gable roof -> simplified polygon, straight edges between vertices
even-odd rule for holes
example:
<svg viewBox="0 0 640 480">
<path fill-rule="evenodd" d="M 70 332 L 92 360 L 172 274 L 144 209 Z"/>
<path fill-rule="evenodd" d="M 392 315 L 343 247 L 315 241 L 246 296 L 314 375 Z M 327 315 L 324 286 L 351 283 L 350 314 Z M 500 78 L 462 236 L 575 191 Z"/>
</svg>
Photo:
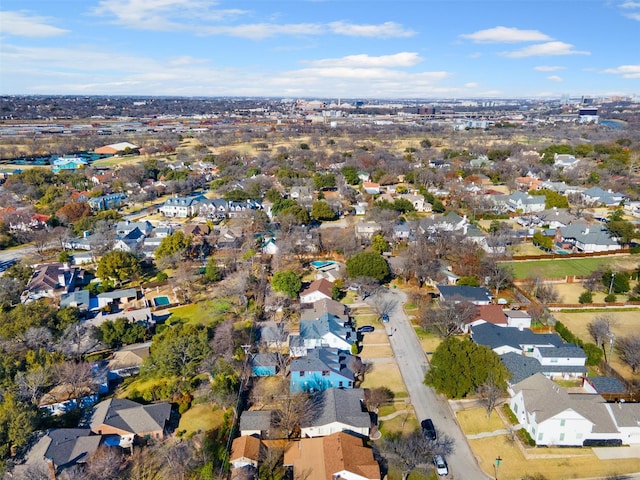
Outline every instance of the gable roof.
<svg viewBox="0 0 640 480">
<path fill-rule="evenodd" d="M 89 429 L 71 428 L 49 430 L 36 444 L 28 453 L 27 464 L 32 464 L 46 459 L 52 461 L 56 467 L 61 467 L 70 466 L 76 463 L 85 462 L 88 458 L 99 446 L 102 436 L 98 435 L 93 435 Z"/>
<path fill-rule="evenodd" d="M 592 433 L 616 433 L 617 429 L 606 407 L 606 403 L 601 396 L 590 394 L 570 394 L 565 390 L 543 375 L 538 373 L 512 386 L 514 393 L 522 392 L 526 410 L 536 413 L 536 423 L 541 423 L 569 409 L 574 411 L 593 424 Z"/>
<path fill-rule="evenodd" d="M 302 478 L 303 471 L 307 480 L 331 480 L 335 478 L 342 472 L 349 472 L 362 478 L 374 480 L 380 479 L 380 468 L 373 456 L 373 450 L 363 445 L 362 439 L 343 432 L 339 432 L 325 437 L 303 439 L 291 443 L 285 451 L 284 466 L 293 465 L 294 471 L 294 478 Z"/>
<path fill-rule="evenodd" d="M 336 422 L 355 427 L 369 427 L 372 423 L 368 412 L 363 411 L 362 404 L 364 393 L 364 389 L 343 389 L 329 388 L 314 395 L 313 402 L 313 413 L 312 417 L 302 423 L 301 427 L 321 426 Z"/>
<path fill-rule="evenodd" d="M 342 339 L 349 344 L 353 344 L 356 339 L 355 333 L 352 327 L 345 327 L 341 325 L 341 318 L 327 313 L 324 313 L 315 320 L 301 320 L 299 326 L 299 335 L 304 339 L 321 339 L 327 335 L 332 334 Z"/>
<path fill-rule="evenodd" d="M 351 369 L 350 364 L 353 357 L 351 354 L 334 349 L 328 348 L 315 348 L 308 351 L 306 356 L 293 359 L 290 364 L 290 372 L 297 372 L 301 371 L 312 372 L 320 372 L 325 370 L 329 370 L 351 381 L 355 380 L 355 376 Z"/>
<path fill-rule="evenodd" d="M 500 327 L 489 323 L 485 323 L 471 327 L 472 334 L 471 338 L 476 343 L 487 346 L 493 349 L 505 346 L 509 346 L 515 349 L 521 349 L 523 345 L 527 345 L 554 346 L 558 347 L 564 344 L 562 338 L 556 334 L 536 334 L 531 330 L 526 328 L 521 330 L 514 327 Z"/>
<path fill-rule="evenodd" d="M 513 352 L 509 352 L 500 356 L 501 361 L 509 371 L 511 377 L 509 381 L 510 384 L 516 384 L 538 373 L 551 373 L 555 374 L 564 373 L 571 373 L 584 374 L 586 370 L 584 366 L 566 365 L 561 365 L 557 364 L 544 366 L 535 358 L 523 355 Z"/>
<path fill-rule="evenodd" d="M 142 405 L 136 402 L 126 399 L 112 398 L 99 403 L 95 408 L 91 417 L 90 426 L 93 431 L 98 431 L 102 425 L 107 425 L 120 430 L 136 434 L 162 430 L 164 430 L 165 424 L 168 420 L 170 415 L 171 407 L 170 403 L 162 403 L 147 405 Z"/>
<path fill-rule="evenodd" d="M 483 320 L 489 323 L 500 325 L 507 325 L 507 317 L 504 312 L 500 305 L 491 304 L 489 305 L 482 305 L 476 306 L 476 316 L 468 323 L 479 320 Z"/>
<path fill-rule="evenodd" d="M 436 287 L 444 299 L 453 299 L 458 296 L 462 300 L 472 302 L 484 302 L 491 301 L 493 297 L 489 291 L 484 287 L 457 286 L 437 285 Z"/>
<path fill-rule="evenodd" d="M 312 293 L 316 292 L 320 292 L 328 298 L 332 298 L 332 291 L 334 284 L 331 282 L 323 278 L 321 278 L 312 282 L 307 289 L 300 293 L 301 298 Z"/>
<path fill-rule="evenodd" d="M 229 459 L 230 463 L 240 459 L 248 459 L 257 462 L 259 461 L 262 444 L 259 438 L 251 436 L 241 436 L 234 439 L 232 444 L 231 455 Z"/>
<path fill-rule="evenodd" d="M 268 431 L 270 429 L 273 412 L 272 410 L 257 410 L 255 411 L 243 411 L 241 414 L 239 424 L 240 431 L 257 430 L 264 432 Z"/>
</svg>

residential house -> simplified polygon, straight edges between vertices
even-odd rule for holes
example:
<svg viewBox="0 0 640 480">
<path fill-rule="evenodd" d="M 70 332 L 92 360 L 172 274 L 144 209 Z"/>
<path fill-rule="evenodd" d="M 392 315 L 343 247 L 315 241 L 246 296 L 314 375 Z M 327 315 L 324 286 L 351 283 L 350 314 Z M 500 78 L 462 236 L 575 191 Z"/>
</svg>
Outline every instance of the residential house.
<svg viewBox="0 0 640 480">
<path fill-rule="evenodd" d="M 520 329 L 531 328 L 531 316 L 527 311 L 523 310 L 505 310 L 504 313 L 507 318 L 507 327 L 515 327 Z"/>
<path fill-rule="evenodd" d="M 272 353 L 269 352 L 265 353 L 261 353 L 251 354 L 248 362 L 251 368 L 251 372 L 252 376 L 262 377 L 269 376 L 275 376 L 278 371 L 279 362 L 277 353 Z"/>
<path fill-rule="evenodd" d="M 292 186 L 289 193 L 290 198 L 297 201 L 301 204 L 309 204 L 313 201 L 314 195 L 313 189 L 309 187 L 305 186 Z"/>
<path fill-rule="evenodd" d="M 374 458 L 372 449 L 366 446 L 362 439 L 344 432 L 339 432 L 328 436 L 313 438 L 304 438 L 290 443 L 287 447 L 284 457 L 284 467 L 293 467 L 293 479 L 304 478 L 308 480 L 381 480 L 380 466 Z"/>
<path fill-rule="evenodd" d="M 592 187 L 582 192 L 582 196 L 585 202 L 594 205 L 603 205 L 609 207 L 614 207 L 619 205 L 626 200 L 626 195 L 622 193 L 614 192 L 611 190 L 605 190 L 600 187 Z"/>
<path fill-rule="evenodd" d="M 313 320 L 317 319 L 324 314 L 329 314 L 340 323 L 344 326 L 345 323 L 349 323 L 349 318 L 346 305 L 329 298 L 323 298 L 312 303 L 305 303 L 301 305 L 301 320 Z"/>
<path fill-rule="evenodd" d="M 202 195 L 195 195 L 184 197 L 179 197 L 177 195 L 166 200 L 164 204 L 159 209 L 160 213 L 167 217 L 184 218 L 190 217 L 196 215 L 198 212 L 198 204 L 207 198 Z"/>
<path fill-rule="evenodd" d="M 353 388 L 356 379 L 351 367 L 355 357 L 348 353 L 338 349 L 322 347 L 308 350 L 306 356 L 290 360 L 290 392 L 315 392 L 324 390 L 328 388 Z"/>
<path fill-rule="evenodd" d="M 381 193 L 381 186 L 379 183 L 367 181 L 362 182 L 362 187 L 366 193 L 372 195 L 376 195 Z"/>
<path fill-rule="evenodd" d="M 484 323 L 491 323 L 498 326 L 507 326 L 507 318 L 501 306 L 499 305 L 492 304 L 488 305 L 476 306 L 476 313 L 474 317 L 466 322 L 462 327 L 462 331 L 465 333 L 469 333 L 469 328 Z"/>
<path fill-rule="evenodd" d="M 58 298 L 63 294 L 73 291 L 82 273 L 77 267 L 71 266 L 67 263 L 52 263 L 37 265 L 32 276 L 27 284 L 25 292 L 22 293 L 21 300 L 23 303 L 36 300 L 42 298 Z"/>
<path fill-rule="evenodd" d="M 125 234 L 117 234 L 114 241 L 113 249 L 135 254 L 139 252 L 144 244 L 145 234 L 137 227 Z"/>
<path fill-rule="evenodd" d="M 478 305 L 488 305 L 492 303 L 493 295 L 484 287 L 457 286 L 445 285 L 436 285 L 437 291 L 438 289 L 441 301 L 453 301 L 457 303 L 465 301 Z"/>
<path fill-rule="evenodd" d="M 57 174 L 63 171 L 73 171 L 84 168 L 88 165 L 88 162 L 79 156 L 72 155 L 70 156 L 66 156 L 58 157 L 53 160 L 52 168 L 52 172 Z"/>
<path fill-rule="evenodd" d="M 306 438 L 325 436 L 344 431 L 365 437 L 369 436 L 371 425 L 371 417 L 364 407 L 364 389 L 343 389 L 329 388 L 314 395 L 311 415 L 300 423 L 301 437 Z"/>
<path fill-rule="evenodd" d="M 367 202 L 359 202 L 354 205 L 351 206 L 354 208 L 355 215 L 360 216 L 365 215 L 368 204 Z"/>
<path fill-rule="evenodd" d="M 555 230 L 562 227 L 565 227 L 579 220 L 578 217 L 565 208 L 557 208 L 555 207 L 551 209 L 547 209 L 536 214 L 540 223 L 544 225 L 548 225 L 548 228 Z"/>
<path fill-rule="evenodd" d="M 267 439 L 271 427 L 274 411 L 270 410 L 252 410 L 250 411 L 243 411 L 240 416 L 239 425 L 240 435 L 245 436 L 249 435 Z"/>
<path fill-rule="evenodd" d="M 146 343 L 136 344 L 126 346 L 114 352 L 111 358 L 107 364 L 108 375 L 110 380 L 118 380 L 138 374 L 141 366 L 150 353 L 151 341 Z"/>
<path fill-rule="evenodd" d="M 138 291 L 134 288 L 129 288 L 127 289 L 122 289 L 116 290 L 109 292 L 100 293 L 97 297 L 98 301 L 98 308 L 103 308 L 109 305 L 116 304 L 116 307 L 121 306 L 130 302 L 137 299 Z"/>
<path fill-rule="evenodd" d="M 110 446 L 127 447 L 133 445 L 136 440 L 148 438 L 159 441 L 165 439 L 165 431 L 171 412 L 171 405 L 167 403 L 160 403 L 145 405 L 126 399 L 111 398 L 96 405 L 90 419 L 90 427 L 92 432 L 110 437 L 106 442 Z"/>
<path fill-rule="evenodd" d="M 413 206 L 416 212 L 426 213 L 430 213 L 432 210 L 432 205 L 425 200 L 424 196 L 416 194 L 402 194 L 397 197 L 403 199 L 405 199 L 410 202 Z"/>
<path fill-rule="evenodd" d="M 112 193 L 97 197 L 89 198 L 88 203 L 92 211 L 99 211 L 111 209 L 117 209 L 124 203 L 127 198 L 126 194 L 122 193 Z"/>
<path fill-rule="evenodd" d="M 54 416 L 62 415 L 78 408 L 84 408 L 95 404 L 98 400 L 98 395 L 95 389 L 90 386 L 77 386 L 67 383 L 63 383 L 55 386 L 42 396 L 38 404 L 39 409 L 44 410 Z"/>
<path fill-rule="evenodd" d="M 546 199 L 544 195 L 531 195 L 518 191 L 517 191 L 509 195 L 506 196 L 505 200 L 506 210 L 513 212 L 519 212 L 525 214 L 545 211 Z"/>
<path fill-rule="evenodd" d="M 59 306 L 62 308 L 67 307 L 71 307 L 78 308 L 81 314 L 83 314 L 89 311 L 91 304 L 90 291 L 82 289 L 80 290 L 76 290 L 72 292 L 61 294 Z"/>
<path fill-rule="evenodd" d="M 254 210 L 258 210 L 262 208 L 260 203 L 252 200 L 248 200 L 243 202 L 229 201 L 228 206 L 228 214 L 229 218 L 248 218 Z"/>
<path fill-rule="evenodd" d="M 222 219 L 226 218 L 228 209 L 228 203 L 226 200 L 219 198 L 213 199 L 205 199 L 201 200 L 198 204 L 198 215 L 205 218 L 216 219 Z"/>
<path fill-rule="evenodd" d="M 563 168 L 564 170 L 575 168 L 579 163 L 581 161 L 574 156 L 570 154 L 562 154 L 554 153 L 554 166 L 557 168 Z"/>
<path fill-rule="evenodd" d="M 307 349 L 311 349 L 317 347 L 328 347 L 342 350 L 349 351 L 358 338 L 353 327 L 349 324 L 345 323 L 343 318 L 338 317 L 328 313 L 325 313 L 316 319 L 310 320 L 301 320 L 299 326 L 299 335 L 303 340 L 304 344 Z"/>
<path fill-rule="evenodd" d="M 419 222 L 419 228 L 423 234 L 431 234 L 438 231 L 440 232 L 444 231 L 449 232 L 462 230 L 468 223 L 466 215 L 461 217 L 454 212 L 449 212 L 447 215 L 441 216 L 432 215 L 431 217 L 423 219 Z"/>
<path fill-rule="evenodd" d="M 618 402 L 622 401 L 633 400 L 633 394 L 629 392 L 623 382 L 616 377 L 604 376 L 593 377 L 589 376 L 585 376 L 583 379 L 583 388 L 586 392 L 600 395 L 609 402 Z"/>
<path fill-rule="evenodd" d="M 361 221 L 355 224 L 355 234 L 358 239 L 371 239 L 375 234 L 379 233 L 382 229 L 381 225 L 377 222 L 373 221 Z"/>
<path fill-rule="evenodd" d="M 611 237 L 606 227 L 599 224 L 591 224 L 587 222 L 575 222 L 565 227 L 561 227 L 556 230 L 554 241 L 556 245 L 563 249 L 589 253 L 593 252 L 612 251 L 621 249 L 621 247 L 615 239 Z"/>
<path fill-rule="evenodd" d="M 566 390 L 544 376 L 538 373 L 510 387 L 511 398 L 509 404 L 516 417 L 538 445 L 567 446 L 583 446 L 595 441 L 620 441 L 620 434 L 602 397 L 590 394 L 569 394 Z"/>
<path fill-rule="evenodd" d="M 564 345 L 562 338 L 555 333 L 549 334 L 539 334 L 535 333 L 529 329 L 523 329 L 508 327 L 501 327 L 487 322 L 470 327 L 471 338 L 475 343 L 489 347 L 499 355 L 511 352 L 519 354 L 532 355 L 535 347 L 560 347 Z"/>
<path fill-rule="evenodd" d="M 255 478 L 260 459 L 263 457 L 264 446 L 259 438 L 252 436 L 244 436 L 244 435 L 234 439 L 232 444 L 231 453 L 229 460 L 231 467 L 231 478 Z"/>
<path fill-rule="evenodd" d="M 629 403 L 620 401 L 616 403 L 607 403 L 606 407 L 610 414 L 619 433 L 619 438 L 622 443 L 626 445 L 640 445 L 640 403 Z"/>
<path fill-rule="evenodd" d="M 75 252 L 71 254 L 71 261 L 75 266 L 95 263 L 95 258 L 92 252 L 89 251 L 85 252 Z"/>
<path fill-rule="evenodd" d="M 403 223 L 394 225 L 393 230 L 393 234 L 394 238 L 398 241 L 409 241 L 414 233 L 408 223 Z"/>
<path fill-rule="evenodd" d="M 260 345 L 268 349 L 278 351 L 282 351 L 284 346 L 286 346 L 288 338 L 288 334 L 285 328 L 285 322 L 265 321 L 259 323 L 258 330 L 258 341 Z"/>
<path fill-rule="evenodd" d="M 300 293 L 300 303 L 313 303 L 319 300 L 326 299 L 332 299 L 332 292 L 334 284 L 326 279 L 322 278 L 312 282 L 305 290 Z"/>
<path fill-rule="evenodd" d="M 276 242 L 276 239 L 272 237 L 265 239 L 260 248 L 260 249 L 263 254 L 270 255 L 274 255 L 278 254 L 279 250 L 279 248 Z"/>
<path fill-rule="evenodd" d="M 133 222 L 129 220 L 125 220 L 117 223 L 115 227 L 116 234 L 120 236 L 124 236 L 129 234 L 137 229 L 145 236 L 150 236 L 154 228 L 152 224 L 148 221 Z"/>
<path fill-rule="evenodd" d="M 29 478 L 26 473 L 31 470 L 50 472 L 52 476 L 58 475 L 64 470 L 78 464 L 84 464 L 99 447 L 103 436 L 93 434 L 88 428 L 62 428 L 48 430 L 30 449 L 26 456 L 24 464 L 18 465 L 14 468 L 13 474 L 18 478 Z"/>
</svg>

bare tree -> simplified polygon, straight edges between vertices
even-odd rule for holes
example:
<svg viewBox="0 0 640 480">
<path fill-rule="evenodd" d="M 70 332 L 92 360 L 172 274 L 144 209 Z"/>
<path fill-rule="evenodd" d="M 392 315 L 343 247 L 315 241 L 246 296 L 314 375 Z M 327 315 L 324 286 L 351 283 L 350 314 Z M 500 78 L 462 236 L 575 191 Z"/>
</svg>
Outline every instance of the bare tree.
<svg viewBox="0 0 640 480">
<path fill-rule="evenodd" d="M 91 454 L 85 468 L 85 478 L 89 480 L 114 480 L 122 478 L 122 473 L 126 463 L 126 458 L 116 449 L 108 447 L 102 447 Z"/>
<path fill-rule="evenodd" d="M 373 278 L 369 277 L 356 277 L 352 282 L 352 286 L 355 287 L 362 298 L 364 300 L 374 295 L 382 288 L 379 281 Z"/>
<path fill-rule="evenodd" d="M 385 315 L 389 315 L 396 307 L 398 303 L 395 299 L 391 298 L 385 294 L 384 290 L 380 288 L 371 296 L 370 301 L 379 318 Z"/>
<path fill-rule="evenodd" d="M 93 377 L 91 365 L 86 362 L 67 361 L 57 366 L 54 375 L 58 384 L 65 385 L 65 393 L 69 395 L 69 398 L 78 398 L 86 395 L 86 394 L 95 390 L 95 386 L 92 381 Z"/>
<path fill-rule="evenodd" d="M 503 397 L 504 393 L 503 389 L 495 383 L 493 376 L 491 374 L 484 383 L 478 387 L 477 392 L 480 397 L 482 403 L 484 404 L 488 418 L 490 417 L 492 412 L 501 398 Z"/>
<path fill-rule="evenodd" d="M 154 449 L 150 448 L 143 448 L 134 446 L 132 449 L 128 472 L 128 480 L 162 480 L 163 478 L 161 472 L 161 459 Z"/>
<path fill-rule="evenodd" d="M 381 449 L 387 456 L 389 463 L 395 464 L 402 473 L 402 479 L 406 480 L 411 472 L 419 465 L 436 454 L 444 455 L 445 456 L 453 452 L 454 443 L 452 439 L 446 435 L 439 435 L 435 442 L 430 441 L 423 435 L 421 431 L 417 430 L 405 436 L 399 435 L 384 437 L 381 443 Z"/>
<path fill-rule="evenodd" d="M 611 341 L 613 335 L 612 328 L 615 325 L 616 321 L 610 317 L 606 316 L 597 316 L 587 325 L 587 329 L 595 344 L 603 349 L 605 361 L 607 361 L 607 350 L 606 346 L 609 341 Z"/>
<path fill-rule="evenodd" d="M 631 368 L 634 375 L 635 375 L 640 367 L 640 335 L 636 334 L 617 339 L 616 344 L 616 351 L 619 353 L 621 360 Z"/>
<path fill-rule="evenodd" d="M 39 462 L 27 465 L 23 468 L 17 469 L 13 472 L 12 478 L 16 480 L 51 480 L 51 473 L 47 465 L 43 462 Z"/>
<path fill-rule="evenodd" d="M 380 406 L 392 400 L 394 396 L 393 392 L 386 387 L 376 387 L 378 388 L 365 389 L 364 396 L 364 402 L 367 409 L 371 411 L 376 412 Z"/>
<path fill-rule="evenodd" d="M 50 369 L 46 366 L 36 366 L 25 372 L 17 372 L 15 379 L 15 383 L 18 390 L 18 394 L 21 398 L 30 400 L 32 404 L 36 405 L 41 394 L 45 387 L 50 384 L 51 378 L 51 374 Z"/>
<path fill-rule="evenodd" d="M 457 301 L 453 299 L 448 301 L 444 301 L 434 305 L 426 305 L 421 308 L 418 315 L 421 327 L 426 330 L 432 331 L 445 338 L 459 332 L 466 323 L 473 319 L 477 312 L 477 307 L 471 303 L 466 301 Z"/>
<path fill-rule="evenodd" d="M 496 290 L 495 296 L 497 297 L 501 288 L 511 282 L 513 278 L 513 271 L 511 267 L 503 263 L 499 263 L 493 259 L 486 259 L 482 264 L 482 270 L 486 277 L 488 277 L 489 285 Z"/>
<path fill-rule="evenodd" d="M 274 417 L 274 427 L 280 430 L 281 438 L 295 438 L 300 424 L 311 417 L 313 412 L 312 407 L 313 402 L 309 394 L 301 392 L 286 395 L 279 403 L 278 408 Z"/>
</svg>

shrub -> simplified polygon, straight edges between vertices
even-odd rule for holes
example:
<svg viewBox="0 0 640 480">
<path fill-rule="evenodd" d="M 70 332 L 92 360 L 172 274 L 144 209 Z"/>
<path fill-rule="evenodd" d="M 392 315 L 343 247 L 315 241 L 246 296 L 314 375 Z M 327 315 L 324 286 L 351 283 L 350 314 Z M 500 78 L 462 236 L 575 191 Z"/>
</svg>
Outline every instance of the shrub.
<svg viewBox="0 0 640 480">
<path fill-rule="evenodd" d="M 357 355 L 359 352 L 359 347 L 357 343 L 358 342 L 354 343 L 353 343 L 351 347 L 351 354 L 353 355 Z"/>
<path fill-rule="evenodd" d="M 580 304 L 593 303 L 593 293 L 587 290 L 583 292 L 582 292 L 579 297 L 579 302 Z"/>
<path fill-rule="evenodd" d="M 519 436 L 522 442 L 532 447 L 536 447 L 536 443 L 529 433 L 525 428 L 521 428 L 518 432 L 518 436 Z"/>
<path fill-rule="evenodd" d="M 640 246 L 632 246 L 634 247 L 630 247 L 630 253 L 633 254 L 640 254 Z"/>
<path fill-rule="evenodd" d="M 611 303 L 616 302 L 617 298 L 616 294 L 612 293 L 606 296 L 604 300 L 607 303 Z"/>
<path fill-rule="evenodd" d="M 603 350 L 599 347 L 593 343 L 585 343 L 582 347 L 587 357 L 586 361 L 586 365 L 591 366 L 595 366 L 599 365 L 602 361 L 603 357 Z"/>
<path fill-rule="evenodd" d="M 503 406 L 504 413 L 506 414 L 509 420 L 513 425 L 517 425 L 519 423 L 517 417 L 508 404 L 504 403 Z"/>
</svg>

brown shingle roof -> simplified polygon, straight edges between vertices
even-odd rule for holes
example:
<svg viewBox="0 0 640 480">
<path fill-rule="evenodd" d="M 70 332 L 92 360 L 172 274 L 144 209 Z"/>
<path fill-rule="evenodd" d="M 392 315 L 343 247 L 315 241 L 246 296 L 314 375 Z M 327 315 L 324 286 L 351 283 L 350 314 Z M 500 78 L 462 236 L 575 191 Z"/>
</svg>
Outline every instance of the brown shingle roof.
<svg viewBox="0 0 640 480">
<path fill-rule="evenodd" d="M 333 283 L 323 278 L 313 281 L 307 289 L 303 291 L 300 295 L 301 296 L 307 295 L 317 291 L 321 292 L 329 298 L 331 298 L 332 294 Z"/>
<path fill-rule="evenodd" d="M 258 462 L 261 448 L 261 441 L 259 438 L 251 436 L 242 436 L 235 439 L 232 444 L 231 458 L 228 460 L 232 463 L 237 460 L 242 459 L 246 459 Z"/>
</svg>

